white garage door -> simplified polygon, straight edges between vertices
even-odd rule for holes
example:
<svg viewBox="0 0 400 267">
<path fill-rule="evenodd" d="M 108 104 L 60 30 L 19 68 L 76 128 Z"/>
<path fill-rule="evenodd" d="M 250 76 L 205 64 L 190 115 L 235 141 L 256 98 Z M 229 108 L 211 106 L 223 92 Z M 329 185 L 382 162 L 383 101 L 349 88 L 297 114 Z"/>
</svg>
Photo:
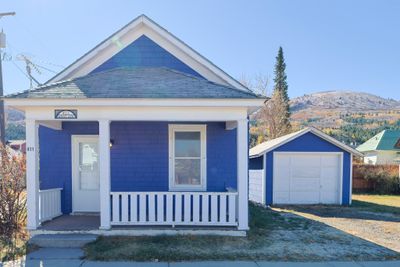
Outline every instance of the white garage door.
<svg viewBox="0 0 400 267">
<path fill-rule="evenodd" d="M 341 193 L 341 184 L 342 154 L 338 153 L 292 153 L 274 152 L 273 201 L 274 204 L 316 204 L 320 203 L 327 204 L 340 204 Z"/>
</svg>

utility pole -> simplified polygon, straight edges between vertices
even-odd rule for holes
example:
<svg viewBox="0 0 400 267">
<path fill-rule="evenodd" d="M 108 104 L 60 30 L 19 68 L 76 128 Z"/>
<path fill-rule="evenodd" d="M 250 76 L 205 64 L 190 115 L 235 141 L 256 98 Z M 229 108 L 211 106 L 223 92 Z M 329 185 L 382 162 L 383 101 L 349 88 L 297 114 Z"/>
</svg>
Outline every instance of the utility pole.
<svg viewBox="0 0 400 267">
<path fill-rule="evenodd" d="M 6 48 L 6 38 L 4 33 L 1 29 L 0 36 L 0 143 L 5 146 L 5 116 L 3 96 L 4 92 L 3 93 L 3 88 L 2 67 L 2 48 Z M 13 16 L 17 13 L 13 12 L 6 12 L 4 13 L 0 13 L 0 19 L 5 16 Z"/>
</svg>

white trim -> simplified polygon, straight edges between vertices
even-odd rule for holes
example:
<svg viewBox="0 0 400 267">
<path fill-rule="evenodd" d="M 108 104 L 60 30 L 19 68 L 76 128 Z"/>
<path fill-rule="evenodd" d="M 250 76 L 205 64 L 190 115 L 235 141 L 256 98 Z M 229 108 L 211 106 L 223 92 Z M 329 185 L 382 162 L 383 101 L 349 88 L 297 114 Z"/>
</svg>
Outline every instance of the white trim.
<svg viewBox="0 0 400 267">
<path fill-rule="evenodd" d="M 204 99 L 186 98 L 164 99 L 161 98 L 157 99 L 139 98 L 135 99 L 129 98 L 102 98 L 80 99 L 54 99 L 40 98 L 36 99 L 28 98 L 4 98 L 5 104 L 13 107 L 56 106 L 116 106 L 133 107 L 131 106 L 140 107 L 250 107 L 261 107 L 266 99 L 261 98 L 253 99 Z"/>
<path fill-rule="evenodd" d="M 106 236 L 155 236 L 166 235 L 170 236 L 179 235 L 195 235 L 202 236 L 200 235 L 222 236 L 226 236 L 245 237 L 248 232 L 234 229 L 231 230 L 229 229 L 195 229 L 195 227 L 192 229 L 173 229 L 169 228 L 163 229 L 144 229 L 141 227 L 134 227 L 129 229 L 95 230 L 86 230 L 64 231 L 42 230 L 37 230 L 29 231 L 30 236 L 32 237 L 36 235 L 45 234 L 51 235 L 56 234 L 92 234 Z"/>
<path fill-rule="evenodd" d="M 353 204 L 352 203 L 352 197 L 353 181 L 353 156 L 352 154 L 348 155 L 350 156 L 350 177 L 349 175 L 350 179 L 349 184 L 350 184 L 349 193 L 349 205 Z"/>
<path fill-rule="evenodd" d="M 27 230 L 35 230 L 39 225 L 39 214 L 40 210 L 39 203 L 39 152 L 38 122 L 34 120 L 26 119 L 26 169 L 27 191 Z"/>
<path fill-rule="evenodd" d="M 77 188 L 78 182 L 78 177 L 77 166 L 79 166 L 79 159 L 77 151 L 79 142 L 87 140 L 94 140 L 98 142 L 99 142 L 99 136 L 97 135 L 71 135 L 71 165 L 72 171 L 71 169 L 72 197 L 72 213 L 86 212 L 90 212 L 92 211 L 87 211 L 77 210 L 77 206 L 76 201 L 77 201 L 75 189 Z"/>
<path fill-rule="evenodd" d="M 316 129 L 312 127 L 308 127 L 304 129 L 299 131 L 294 135 L 289 138 L 286 139 L 281 142 L 276 144 L 261 152 L 257 154 L 251 155 L 250 158 L 253 158 L 258 157 L 275 149 L 305 134 L 310 132 L 323 139 L 350 153 L 363 158 L 363 154 L 347 145 L 342 143 L 319 130 Z"/>
<path fill-rule="evenodd" d="M 233 108 L 227 107 L 226 108 L 220 107 L 209 108 L 193 107 L 76 107 L 77 113 L 77 119 L 68 121 L 96 121 L 101 120 L 124 121 L 150 121 L 189 122 L 187 121 L 194 122 L 217 121 L 222 122 L 232 120 L 236 120 L 247 117 L 246 109 L 242 107 Z M 67 109 L 71 107 L 65 106 L 52 107 L 35 107 L 30 108 L 25 111 L 25 116 L 28 119 L 43 120 L 54 120 L 54 109 Z"/>
<path fill-rule="evenodd" d="M 248 141 L 249 143 L 248 134 L 248 118 L 237 121 L 238 125 L 236 133 L 237 137 L 237 179 L 238 201 L 238 230 L 249 230 L 248 217 L 248 201 L 249 197 L 248 190 L 248 185 L 249 181 L 248 177 L 249 173 L 248 166 Z"/>
<path fill-rule="evenodd" d="M 82 76 L 87 74 L 94 69 L 119 52 L 120 48 L 115 43 L 115 39 L 125 47 L 130 44 L 143 35 L 147 36 L 163 48 L 193 69 L 208 80 L 215 82 L 233 86 L 244 91 L 249 91 L 246 87 L 223 71 L 170 33 L 143 14 L 115 33 L 54 77 L 47 82 L 50 83 Z"/>
<path fill-rule="evenodd" d="M 111 212 L 110 199 L 111 183 L 110 148 L 110 120 L 102 119 L 104 120 L 99 120 L 99 163 L 100 168 L 99 172 L 100 178 L 100 229 L 107 230 L 111 228 L 111 217 L 110 219 Z"/>
<path fill-rule="evenodd" d="M 344 155 L 342 151 L 340 154 L 340 190 L 339 194 L 340 199 L 339 200 L 341 206 L 343 203 L 343 174 L 344 166 L 343 168 Z M 352 156 L 351 152 L 350 155 L 351 156 Z"/>
<path fill-rule="evenodd" d="M 168 124 L 169 134 L 169 191 L 206 191 L 207 187 L 207 170 L 206 163 L 207 159 L 206 144 L 206 124 Z M 201 183 L 200 185 L 186 185 L 184 186 L 175 184 L 175 169 L 174 165 L 175 157 L 175 151 L 174 149 L 175 145 L 175 141 L 174 137 L 176 132 L 189 132 L 193 131 L 200 132 L 201 149 L 201 153 L 200 157 L 201 165 L 200 169 Z"/>
<path fill-rule="evenodd" d="M 339 185 L 339 204 L 342 205 L 343 203 L 343 164 L 344 156 L 343 152 L 317 152 L 307 151 L 301 152 L 281 151 L 274 151 L 273 154 L 274 159 L 273 162 L 272 187 L 272 204 L 276 204 L 274 202 L 274 198 L 275 178 L 276 164 L 275 155 L 284 154 L 292 154 L 296 155 L 303 154 L 326 155 L 339 155 L 340 157 L 340 173 L 339 180 L 340 178 Z"/>
<path fill-rule="evenodd" d="M 267 154 L 264 154 L 263 157 L 263 168 L 262 185 L 262 204 L 265 205 L 266 205 L 266 180 L 267 168 L 266 170 L 267 164 Z"/>
</svg>

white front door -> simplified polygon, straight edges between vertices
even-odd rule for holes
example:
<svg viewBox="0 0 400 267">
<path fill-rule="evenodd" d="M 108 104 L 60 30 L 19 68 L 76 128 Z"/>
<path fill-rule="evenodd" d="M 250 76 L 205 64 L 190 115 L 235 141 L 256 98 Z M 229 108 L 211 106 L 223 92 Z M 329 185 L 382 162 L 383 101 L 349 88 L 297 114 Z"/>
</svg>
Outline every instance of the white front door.
<svg viewBox="0 0 400 267">
<path fill-rule="evenodd" d="M 341 154 L 335 153 L 323 153 L 313 152 L 303 153 L 275 152 L 274 157 L 273 182 L 273 203 L 276 204 L 340 204 L 340 193 L 341 189 L 342 169 L 341 165 L 342 159 Z"/>
<path fill-rule="evenodd" d="M 100 210 L 99 175 L 99 166 L 98 143 L 98 136 L 72 136 L 72 198 L 73 212 L 99 212 Z"/>
</svg>

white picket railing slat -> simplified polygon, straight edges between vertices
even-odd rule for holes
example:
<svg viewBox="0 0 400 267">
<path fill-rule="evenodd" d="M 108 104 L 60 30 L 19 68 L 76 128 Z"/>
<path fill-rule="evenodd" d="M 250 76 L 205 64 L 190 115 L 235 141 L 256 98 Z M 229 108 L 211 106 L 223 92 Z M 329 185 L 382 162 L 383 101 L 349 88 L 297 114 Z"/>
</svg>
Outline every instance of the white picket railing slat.
<svg viewBox="0 0 400 267">
<path fill-rule="evenodd" d="M 39 221 L 42 222 L 53 219 L 54 218 L 58 216 L 62 215 L 61 206 L 61 194 L 62 188 L 55 188 L 53 189 L 39 190 Z"/>
<path fill-rule="evenodd" d="M 237 226 L 236 210 L 237 202 L 237 192 L 110 192 L 112 209 L 111 225 L 193 225 L 216 226 Z"/>
</svg>

